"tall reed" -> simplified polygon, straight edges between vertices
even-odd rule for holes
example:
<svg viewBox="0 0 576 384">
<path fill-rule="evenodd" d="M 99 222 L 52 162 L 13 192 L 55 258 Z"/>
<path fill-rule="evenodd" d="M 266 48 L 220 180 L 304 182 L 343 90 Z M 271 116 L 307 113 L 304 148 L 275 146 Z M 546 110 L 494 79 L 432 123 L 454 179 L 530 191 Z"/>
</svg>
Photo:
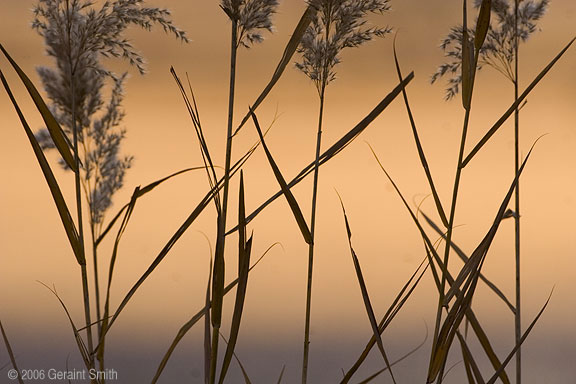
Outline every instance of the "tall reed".
<svg viewBox="0 0 576 384">
<path fill-rule="evenodd" d="M 44 38 L 48 55 L 55 60 L 56 68 L 38 67 L 38 73 L 50 100 L 56 118 L 61 124 L 65 135 L 71 136 L 75 168 L 82 171 L 75 172 L 75 186 L 78 228 L 80 247 L 84 249 L 84 234 L 82 212 L 82 191 L 88 205 L 93 261 L 95 301 L 99 339 L 101 335 L 102 321 L 99 274 L 98 250 L 106 213 L 112 204 L 113 195 L 123 186 L 124 177 L 132 162 L 132 157 L 119 155 L 120 147 L 125 135 L 125 129 L 120 128 L 124 115 L 122 108 L 124 82 L 128 73 L 116 75 L 101 64 L 102 57 L 123 57 L 136 67 L 141 74 L 145 72 L 144 61 L 124 36 L 126 29 L 132 24 L 148 30 L 152 24 L 157 24 L 180 40 L 187 42 L 186 34 L 171 23 L 169 10 L 143 7 L 143 1 L 127 2 L 118 0 L 104 3 L 100 9 L 93 9 L 91 2 L 84 0 L 40 0 L 35 7 L 32 27 Z M 86 265 L 81 263 L 82 283 L 84 296 L 88 348 L 92 356 L 93 347 L 89 292 Z M 35 135 L 44 149 L 56 147 L 46 127 Z M 109 79 L 114 84 L 107 105 L 104 105 L 103 89 Z M 98 355 L 103 368 L 103 350 Z M 66 170 L 71 168 L 64 162 L 60 161 Z"/>
<path fill-rule="evenodd" d="M 312 288 L 314 255 L 314 243 L 315 235 L 319 169 L 326 89 L 327 85 L 336 78 L 335 67 L 340 61 L 339 54 L 346 47 L 357 47 L 376 37 L 382 37 L 392 30 L 388 28 L 381 28 L 375 27 L 363 28 L 366 22 L 365 17 L 370 13 L 382 13 L 389 10 L 389 0 L 378 0 L 369 2 L 354 0 L 335 1 L 331 0 L 309 0 L 308 4 L 316 10 L 316 14 L 310 26 L 303 37 L 299 51 L 302 56 L 302 61 L 296 64 L 297 68 L 312 80 L 317 90 L 320 102 L 318 116 L 316 146 L 310 223 L 311 241 L 308 245 L 308 269 L 303 359 L 302 374 L 302 383 L 307 383 L 307 376 L 309 355 Z"/>
<path fill-rule="evenodd" d="M 228 118 L 226 134 L 226 148 L 222 205 L 218 215 L 217 238 L 212 280 L 212 314 L 211 318 L 212 328 L 211 365 L 209 383 L 214 383 L 216 379 L 216 374 L 218 350 L 219 343 L 225 280 L 225 262 L 224 258 L 230 175 L 232 152 L 233 128 L 236 71 L 237 51 L 242 46 L 248 48 L 251 44 L 260 42 L 264 39 L 259 31 L 263 29 L 272 32 L 272 24 L 271 17 L 275 12 L 278 4 L 277 0 L 221 0 L 221 7 L 227 15 L 231 22 L 229 99 L 228 106 Z"/>
</svg>

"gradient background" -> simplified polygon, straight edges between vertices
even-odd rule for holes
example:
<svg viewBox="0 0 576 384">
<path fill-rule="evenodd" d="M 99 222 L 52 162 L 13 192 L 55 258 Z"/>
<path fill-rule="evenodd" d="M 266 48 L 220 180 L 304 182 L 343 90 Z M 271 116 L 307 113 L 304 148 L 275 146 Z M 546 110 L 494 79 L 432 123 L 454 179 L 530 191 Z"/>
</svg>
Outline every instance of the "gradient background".
<svg viewBox="0 0 576 384">
<path fill-rule="evenodd" d="M 364 142 L 370 143 L 409 201 L 418 202 L 430 192 L 419 162 L 403 103 L 398 99 L 347 149 L 321 169 L 312 319 L 310 380 L 314 383 L 335 382 L 357 357 L 371 333 L 349 253 L 343 219 L 335 189 L 343 196 L 352 229 L 354 246 L 361 262 L 377 317 L 381 316 L 424 256 L 419 233 Z M 551 303 L 523 347 L 525 383 L 573 383 L 576 379 L 575 237 L 576 55 L 572 47 L 531 95 L 521 115 L 521 145 L 524 153 L 544 133 L 522 177 L 523 323 L 526 328 L 555 286 Z M 82 367 L 68 323 L 55 297 L 36 281 L 55 286 L 79 325 L 83 322 L 80 275 L 46 185 L 23 130 L 4 91 L 0 96 L 0 314 L 22 369 L 64 368 L 69 357 L 71 366 Z M 128 35 L 147 60 L 149 73 L 143 78 L 132 69 L 125 100 L 127 138 L 123 151 L 136 157 L 110 216 L 127 200 L 135 186 L 146 184 L 182 168 L 202 165 L 194 131 L 168 67 L 173 65 L 181 76 L 188 72 L 196 94 L 207 139 L 218 164 L 223 164 L 227 100 L 229 23 L 215 1 L 154 0 L 149 4 L 172 9 L 174 22 L 186 31 L 192 42 L 186 46 L 163 34 L 131 30 Z M 249 225 L 254 232 L 253 259 L 275 242 L 281 242 L 251 274 L 237 353 L 255 382 L 274 382 L 286 364 L 285 382 L 296 382 L 300 376 L 306 287 L 307 249 L 284 199 L 278 199 Z M 148 382 L 178 328 L 202 307 L 211 251 L 204 234 L 215 244 L 215 211 L 210 205 L 135 296 L 109 334 L 108 366 L 119 371 L 120 382 Z M 429 77 L 444 58 L 437 44 L 461 17 L 460 1 L 392 1 L 393 11 L 370 20 L 399 30 L 397 45 L 403 72 L 416 71 L 407 91 L 431 169 L 445 207 L 449 207 L 463 115 L 460 101 L 443 102 L 444 82 L 430 87 Z M 204 173 L 198 172 L 176 178 L 140 200 L 122 242 L 113 285 L 112 308 L 116 306 L 208 189 Z M 323 144 L 325 149 L 359 121 L 397 84 L 390 36 L 357 49 L 344 51 L 337 79 L 328 89 Z M 290 67 L 258 112 L 263 127 L 278 117 L 266 140 L 286 178 L 290 179 L 314 158 L 318 101 L 314 85 L 303 75 Z M 457 215 L 456 243 L 470 253 L 484 236 L 513 177 L 513 132 L 510 120 L 464 171 Z M 236 116 L 241 118 L 269 79 L 304 6 L 304 1 L 284 0 L 274 20 L 276 32 L 260 45 L 239 54 Z M 528 44 L 521 46 L 521 85 L 523 89 L 575 34 L 576 4 L 570 0 L 555 0 Z M 2 0 L 0 41 L 38 85 L 35 66 L 53 64 L 44 54 L 42 39 L 30 28 L 32 1 Z M 436 291 L 429 273 L 384 336 L 390 358 L 399 357 L 423 340 L 435 317 Z M 490 67 L 478 73 L 468 144 L 468 152 L 511 103 L 513 86 Z M 513 316 L 487 288 L 480 285 L 473 306 L 502 359 L 513 346 Z M 160 382 L 202 382 L 202 326 L 195 326 L 179 346 Z M 513 221 L 504 221 L 485 264 L 484 273 L 513 300 Z M 278 189 L 276 181 L 261 150 L 245 166 L 247 209 L 251 211 Z M 423 382 L 430 349 L 430 339 L 424 348 L 394 369 L 399 382 Z M 0 63 L 32 127 L 42 127 L 38 113 L 5 58 Z M 252 124 L 246 126 L 233 145 L 235 159 L 258 139 Z M 73 202 L 73 177 L 57 168 L 54 152 L 50 158 L 68 201 Z M 307 217 L 310 209 L 311 181 L 307 180 L 293 190 Z M 381 360 L 375 352 L 358 379 L 382 367 Z M 446 382 L 460 383 L 464 375 L 462 363 L 455 367 Z M 234 278 L 234 251 L 227 255 L 227 270 Z M 113 61 L 109 64 L 118 71 L 128 70 L 127 64 Z M 435 210 L 431 197 L 421 207 L 430 214 Z M 0 348 L 0 367 L 9 362 L 5 349 Z M 231 186 L 233 208 L 238 186 L 236 178 Z M 101 257 L 111 252 L 111 241 L 102 246 Z M 231 377 L 239 380 L 237 365 L 233 364 Z M 229 311 L 234 304 L 232 295 L 224 302 Z M 456 347 L 449 364 L 460 361 Z M 229 240 L 230 250 L 235 250 L 235 236 Z M 0 373 L 0 383 L 5 381 L 6 367 Z M 480 363 L 491 372 L 483 356 Z M 377 382 L 390 382 L 384 374 Z M 462 264 L 454 260 L 453 271 Z"/>
</svg>

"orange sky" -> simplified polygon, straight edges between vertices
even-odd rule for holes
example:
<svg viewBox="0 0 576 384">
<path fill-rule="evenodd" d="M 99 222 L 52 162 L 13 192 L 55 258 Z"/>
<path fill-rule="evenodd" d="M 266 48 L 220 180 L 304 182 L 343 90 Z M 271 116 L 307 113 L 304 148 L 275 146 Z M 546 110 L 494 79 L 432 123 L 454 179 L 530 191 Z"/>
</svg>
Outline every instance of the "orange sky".
<svg viewBox="0 0 576 384">
<path fill-rule="evenodd" d="M 369 142 L 410 202 L 419 201 L 429 193 L 416 152 L 404 106 L 398 98 L 349 148 L 321 169 L 313 307 L 313 348 L 318 344 L 315 357 L 338 374 L 339 366 L 318 352 L 338 335 L 357 350 L 370 331 L 349 253 L 342 215 L 335 189 L 342 195 L 352 229 L 354 247 L 361 261 L 376 313 L 381 315 L 424 256 L 420 237 L 401 203 L 377 165 L 364 141 Z M 576 339 L 573 332 L 576 314 L 573 304 L 576 238 L 572 219 L 576 213 L 576 150 L 576 54 L 573 47 L 534 91 L 522 113 L 522 149 L 525 154 L 538 136 L 549 133 L 537 146 L 522 178 L 523 220 L 523 275 L 525 327 L 555 287 L 551 304 L 525 345 L 535 361 L 545 358 L 547 348 L 560 351 L 568 345 L 572 360 L 576 355 Z M 134 44 L 147 59 L 149 72 L 144 78 L 131 69 L 125 99 L 127 138 L 124 152 L 136 158 L 111 213 L 128 200 L 132 189 L 183 168 L 202 164 L 190 121 L 168 69 L 172 64 L 181 76 L 188 72 L 197 97 L 207 139 L 219 164 L 223 163 L 227 97 L 228 24 L 216 1 L 154 0 L 151 4 L 172 9 L 176 25 L 186 30 L 192 42 L 186 46 L 161 33 L 130 32 Z M 68 326 L 55 298 L 35 281 L 53 284 L 81 322 L 80 276 L 41 173 L 14 110 L 3 90 L 0 94 L 0 230 L 0 317 L 22 345 L 47 333 L 68 334 Z M 445 206 L 449 204 L 463 115 L 460 102 L 443 102 L 443 84 L 429 86 L 429 76 L 444 59 L 438 42 L 460 17 L 459 1 L 392 1 L 393 11 L 370 21 L 390 25 L 398 30 L 397 47 L 404 73 L 416 71 L 408 93 L 434 178 Z M 243 328 L 247 347 L 271 338 L 299 346 L 303 326 L 307 251 L 285 201 L 281 198 L 250 224 L 254 234 L 254 258 L 275 242 L 281 242 L 251 274 Z M 205 233 L 214 245 L 215 213 L 211 205 L 189 230 L 127 308 L 113 336 L 132 341 L 145 335 L 150 344 L 166 345 L 180 325 L 202 306 L 210 255 Z M 139 202 L 123 242 L 113 287 L 115 304 L 138 278 L 207 190 L 204 173 L 196 172 L 168 183 Z M 337 80 L 328 88 L 324 139 L 325 149 L 366 115 L 397 83 L 392 54 L 391 36 L 343 53 Z M 290 67 L 258 113 L 261 124 L 268 127 L 277 112 L 278 118 L 266 140 L 286 178 L 290 179 L 313 159 L 318 98 L 311 81 Z M 485 234 L 513 177 L 512 126 L 507 123 L 465 170 L 457 214 L 456 242 L 470 252 Z M 267 82 L 304 7 L 301 1 L 283 0 L 275 20 L 276 34 L 266 36 L 264 44 L 239 53 L 236 114 L 239 118 Z M 570 0 L 555 0 L 539 25 L 540 29 L 521 50 L 522 89 L 575 34 L 576 3 Z M 42 39 L 29 28 L 32 2 L 4 0 L 0 41 L 38 85 L 35 65 L 52 65 L 43 52 Z M 510 105 L 513 87 L 495 71 L 487 67 L 477 76 L 468 151 Z M 388 336 L 400 354 L 408 348 L 397 340 L 404 337 L 417 343 L 424 334 L 423 318 L 432 327 L 436 294 L 428 275 Z M 505 221 L 486 262 L 484 273 L 513 298 L 513 222 Z M 247 209 L 252 210 L 278 188 L 264 155 L 258 151 L 245 168 Z M 487 329 L 509 341 L 513 328 L 511 315 L 482 287 L 474 304 Z M 36 111 L 5 59 L 0 64 L 33 128 L 42 126 Z M 235 157 L 257 140 L 256 131 L 249 123 L 235 142 Z M 308 218 L 312 183 L 308 180 L 293 190 Z M 56 171 L 70 205 L 73 200 L 71 175 Z M 422 206 L 427 213 L 435 211 L 431 197 Z M 293 373 L 298 372 L 299 356 L 281 358 L 294 360 Z M 230 253 L 229 271 L 235 271 L 234 253 Z M 126 64 L 114 63 L 116 70 L 127 70 Z M 562 341 L 544 349 L 542 342 Z M 238 186 L 235 181 L 230 189 L 235 197 Z M 500 349 L 503 356 L 510 347 L 509 342 Z M 54 153 L 48 157 L 57 169 Z"/>
</svg>

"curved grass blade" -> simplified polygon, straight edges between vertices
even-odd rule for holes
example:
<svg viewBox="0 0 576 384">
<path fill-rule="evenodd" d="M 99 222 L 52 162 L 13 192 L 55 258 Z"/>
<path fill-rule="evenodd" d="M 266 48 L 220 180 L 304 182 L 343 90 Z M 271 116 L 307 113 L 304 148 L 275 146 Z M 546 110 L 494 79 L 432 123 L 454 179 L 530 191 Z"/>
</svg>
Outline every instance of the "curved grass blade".
<svg viewBox="0 0 576 384">
<path fill-rule="evenodd" d="M 240 360 L 235 352 L 233 352 L 233 356 L 237 362 L 240 368 L 243 375 L 244 380 L 245 384 L 251 384 L 251 381 L 244 366 Z M 229 341 L 220 333 L 220 336 L 227 345 L 229 345 Z"/>
<path fill-rule="evenodd" d="M 260 127 L 257 118 L 252 109 L 250 109 L 252 118 L 261 141 L 262 145 L 275 176 L 286 199 L 291 209 L 306 243 L 311 245 L 313 242 L 312 236 L 309 228 L 305 220 L 301 210 L 295 198 L 287 184 L 281 172 L 273 158 L 266 144 Z"/>
<path fill-rule="evenodd" d="M 286 366 L 284 364 L 280 373 L 279 380 L 278 378 L 277 384 L 281 384 L 281 383 L 285 369 Z"/>
<path fill-rule="evenodd" d="M 407 76 L 384 98 L 380 102 L 375 108 L 354 127 L 323 153 L 320 157 L 319 166 L 324 164 L 338 154 L 345 148 L 373 122 L 390 104 L 398 95 L 401 91 L 414 77 L 414 71 Z M 287 184 L 290 189 L 300 182 L 315 169 L 315 161 L 312 161 L 309 165 L 304 168 L 292 181 Z M 255 218 L 258 214 L 279 197 L 283 195 L 282 189 L 280 190 L 257 208 L 247 218 L 248 223 Z M 228 235 L 236 231 L 238 228 L 237 226 L 225 233 Z"/>
<path fill-rule="evenodd" d="M 372 329 L 377 344 L 393 382 L 396 383 L 396 380 L 392 371 L 390 363 L 384 348 L 380 332 L 372 306 L 367 288 L 364 280 L 359 260 L 352 246 L 351 239 L 352 234 L 342 200 L 339 195 L 340 202 L 342 207 L 347 232 L 349 247 L 353 261 L 358 281 L 360 286 L 363 299 Z"/>
<path fill-rule="evenodd" d="M 188 83 L 193 102 L 191 102 L 177 74 L 173 67 L 171 67 L 170 71 L 178 86 L 190 116 L 191 117 L 200 146 L 202 158 L 206 169 L 210 187 L 213 188 L 217 180 L 215 169 L 203 131 L 200 119 L 199 112 L 192 87 L 188 77 Z M 222 209 L 219 194 L 215 194 L 214 198 L 217 214 L 220 214 Z"/>
<path fill-rule="evenodd" d="M 133 212 L 140 191 L 139 187 L 136 187 L 133 193 L 129 204 L 119 229 L 114 243 L 113 250 L 110 262 L 108 280 L 105 303 L 104 308 L 104 312 L 101 329 L 101 336 L 97 353 L 98 360 L 102 362 L 104 357 L 105 341 L 106 332 L 108 325 L 110 306 L 110 296 L 114 270 L 120 242 Z"/>
<path fill-rule="evenodd" d="M 464 365 L 467 373 L 468 383 L 473 384 L 486 384 L 483 378 L 471 352 L 467 344 L 465 339 L 458 330 L 457 332 L 457 336 L 460 343 L 462 352 Z"/>
<path fill-rule="evenodd" d="M 383 333 L 406 302 L 424 275 L 428 265 L 423 270 L 424 260 L 416 270 L 400 291 L 378 325 L 379 333 Z M 345 374 L 341 383 L 344 384 L 348 383 L 367 357 L 372 348 L 376 343 L 376 337 L 372 336 L 360 356 L 351 368 Z M 428 331 L 427 329 L 426 339 L 428 335 Z M 415 281 L 416 276 L 418 276 Z"/>
<path fill-rule="evenodd" d="M 151 384 L 155 384 L 158 380 L 166 366 L 172 354 L 179 343 L 187 333 L 204 315 L 209 314 L 211 303 L 209 303 L 199 311 L 187 322 L 180 328 L 170 346 L 161 361 L 153 379 L 152 380 Z M 259 264 L 259 263 L 270 250 L 280 243 L 273 243 L 264 253 L 250 268 L 250 271 Z M 233 289 L 238 284 L 239 280 L 235 279 L 225 287 L 224 292 L 225 295 Z"/>
<path fill-rule="evenodd" d="M 428 338 L 428 329 L 426 326 L 426 334 L 424 339 L 420 344 L 404 355 L 391 363 L 391 367 L 401 362 L 412 355 L 425 345 L 426 342 Z M 372 381 L 373 380 L 388 369 L 389 368 L 385 367 L 360 382 L 359 384 L 366 384 Z"/>
<path fill-rule="evenodd" d="M 313 19 L 316 12 L 315 8 L 312 6 L 308 6 L 292 34 L 292 35 L 287 45 L 271 79 L 267 85 L 251 107 L 254 112 L 268 95 L 282 75 L 285 69 L 290 62 L 292 57 L 296 51 L 305 32 Z M 232 136 L 235 136 L 250 118 L 251 112 L 249 111 L 245 116 L 239 126 L 234 132 Z"/>
<path fill-rule="evenodd" d="M 4 328 L 0 319 L 0 330 L 10 359 L 12 366 L 17 373 L 17 379 L 20 384 L 24 384 L 22 377 L 21 372 L 17 365 L 15 357 L 9 341 Z"/>
<path fill-rule="evenodd" d="M 48 185 L 69 241 L 77 261 L 81 265 L 86 265 L 85 255 L 83 249 L 80 245 L 79 235 L 67 205 L 65 201 L 57 181 L 47 160 L 41 148 L 27 122 L 15 99 L 7 82 L 1 70 L 0 72 L 0 78 L 9 97 L 17 113 L 24 128 L 38 162 Z"/>
<path fill-rule="evenodd" d="M 477 153 L 488 141 L 504 123 L 517 108 L 540 81 L 550 70 L 575 41 L 576 37 L 574 37 L 561 51 L 536 77 L 519 97 L 515 101 L 510 107 L 490 129 L 466 157 L 462 163 L 462 168 L 464 168 Z"/>
<path fill-rule="evenodd" d="M 72 328 L 75 339 L 80 353 L 87 369 L 91 369 L 91 361 L 88 350 L 81 336 L 80 336 L 78 328 L 76 327 L 72 318 L 65 304 L 56 291 L 55 288 L 51 288 L 42 282 L 38 282 L 41 284 L 51 292 L 58 300 L 63 308 Z M 100 382 L 97 379 L 96 382 Z"/>
<path fill-rule="evenodd" d="M 63 131 L 34 85 L 25 73 L 12 58 L 0 43 L 0 49 L 4 54 L 21 79 L 33 101 L 41 115 L 46 125 L 48 131 L 54 143 L 60 154 L 68 166 L 75 172 L 77 172 L 76 163 L 72 154 L 70 147 Z"/>
<path fill-rule="evenodd" d="M 519 343 L 516 345 L 507 357 L 503 362 L 500 368 L 498 369 L 487 383 L 488 384 L 494 384 L 500 374 L 505 368 L 507 364 L 508 364 L 527 337 L 545 310 L 551 298 L 553 292 L 551 292 L 549 296 L 544 305 L 522 336 Z"/>
<path fill-rule="evenodd" d="M 484 42 L 490 25 L 491 11 L 491 0 L 482 0 L 479 13 L 474 39 L 474 45 L 476 53 L 477 57 Z"/>
<path fill-rule="evenodd" d="M 211 347 L 211 328 L 210 311 L 206 309 L 205 314 L 204 341 L 204 364 L 205 384 L 208 384 L 210 379 L 210 371 L 212 354 Z M 205 308 L 209 308 L 210 300 L 210 291 L 212 272 L 212 268 L 213 262 L 212 255 L 210 259 L 209 276 L 206 290 L 205 301 Z"/>
<path fill-rule="evenodd" d="M 252 242 L 252 236 L 246 241 L 246 228 L 245 205 L 244 184 L 243 173 L 241 170 L 240 179 L 238 219 L 239 225 L 239 238 L 238 285 L 236 293 L 236 297 L 231 326 L 229 339 L 223 361 L 219 379 L 219 383 L 223 384 L 231 361 L 233 356 L 239 333 L 243 309 L 246 296 L 249 270 L 250 264 L 250 258 Z"/>
<path fill-rule="evenodd" d="M 414 138 L 420 159 L 428 181 L 428 183 L 431 189 L 438 213 L 445 227 L 449 227 L 445 212 L 434 184 L 427 160 L 422 147 L 412 112 L 409 103 L 406 90 L 402 89 L 403 98 L 408 114 Z M 400 66 L 398 60 L 396 49 L 396 36 L 393 43 L 394 59 L 399 80 L 401 81 L 402 77 Z"/>
</svg>

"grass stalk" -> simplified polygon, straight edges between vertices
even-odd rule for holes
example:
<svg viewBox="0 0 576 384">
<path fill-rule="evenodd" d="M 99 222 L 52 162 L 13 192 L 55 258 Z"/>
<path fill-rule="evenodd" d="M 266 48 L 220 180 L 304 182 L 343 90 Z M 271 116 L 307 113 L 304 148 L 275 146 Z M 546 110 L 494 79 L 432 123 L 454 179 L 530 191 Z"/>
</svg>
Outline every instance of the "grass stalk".
<svg viewBox="0 0 576 384">
<path fill-rule="evenodd" d="M 307 375 L 309 356 L 310 332 L 311 307 L 314 252 L 315 227 L 316 221 L 317 195 L 318 190 L 319 168 L 321 144 L 322 131 L 324 107 L 325 95 L 325 89 L 326 83 L 321 85 L 320 96 L 320 102 L 318 124 L 314 170 L 312 201 L 310 229 L 312 240 L 308 248 L 308 269 L 307 282 L 306 303 L 305 326 L 304 355 L 303 353 L 302 383 L 305 384 L 307 381 Z"/>
<path fill-rule="evenodd" d="M 515 341 L 518 348 L 516 355 L 516 383 L 521 384 L 521 339 L 522 335 L 521 316 L 521 281 L 520 268 L 521 264 L 520 245 L 520 185 L 518 180 L 515 190 L 515 214 L 514 218 L 515 226 L 515 300 L 516 298 L 515 307 Z M 515 0 L 514 27 L 514 64 L 515 68 L 514 87 L 514 100 L 517 101 L 519 96 L 519 45 L 518 22 L 518 10 L 519 0 Z M 515 151 L 514 158 L 515 166 L 514 170 L 517 175 L 520 164 L 519 141 L 519 107 L 517 106 L 514 113 L 514 133 Z"/>
<path fill-rule="evenodd" d="M 218 350 L 218 345 L 222 312 L 222 307 L 225 269 L 224 262 L 225 239 L 227 212 L 232 146 L 232 138 L 236 69 L 236 64 L 238 45 L 238 20 L 234 16 L 231 20 L 231 47 L 230 70 L 229 98 L 228 113 L 228 120 L 226 138 L 226 154 L 222 206 L 222 210 L 219 216 L 218 227 L 218 236 L 217 247 L 215 257 L 213 283 L 213 288 L 212 292 L 213 296 L 212 317 L 213 332 L 212 337 L 212 354 L 210 374 L 210 383 L 213 384 L 216 379 L 216 373 Z"/>
<path fill-rule="evenodd" d="M 78 227 L 80 253 L 85 254 L 85 249 L 83 229 L 82 200 L 81 192 L 80 169 L 80 162 L 78 148 L 78 129 L 76 120 L 75 103 L 75 85 L 73 67 L 71 59 L 70 64 L 71 71 L 70 75 L 72 99 L 72 124 L 73 136 L 74 158 L 77 170 L 74 174 L 75 180 L 75 191 L 77 211 Z M 93 342 L 92 337 L 90 300 L 89 293 L 87 267 L 85 262 L 80 264 L 81 270 L 82 287 L 87 337 L 87 345 L 90 358 L 90 365 L 92 368 L 94 363 L 93 354 Z"/>
</svg>

